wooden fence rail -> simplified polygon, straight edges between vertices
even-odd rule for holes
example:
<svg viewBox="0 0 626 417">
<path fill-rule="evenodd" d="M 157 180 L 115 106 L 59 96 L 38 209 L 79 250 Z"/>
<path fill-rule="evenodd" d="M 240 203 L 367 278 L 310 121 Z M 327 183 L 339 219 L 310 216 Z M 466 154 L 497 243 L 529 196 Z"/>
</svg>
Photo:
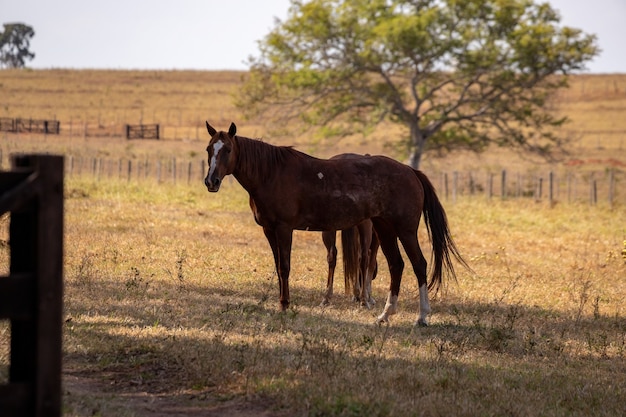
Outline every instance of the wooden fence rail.
<svg viewBox="0 0 626 417">
<path fill-rule="evenodd" d="M 8 384 L 0 384 L 0 414 L 4 417 L 39 416 L 61 416 L 61 379 L 63 287 L 62 279 L 63 257 L 63 157 L 46 155 L 23 155 L 12 157 L 12 171 L 0 173 L 0 213 L 10 212 L 9 238 L 10 248 L 10 271 L 8 276 L 0 278 L 0 320 L 10 320 L 10 359 Z"/>
</svg>

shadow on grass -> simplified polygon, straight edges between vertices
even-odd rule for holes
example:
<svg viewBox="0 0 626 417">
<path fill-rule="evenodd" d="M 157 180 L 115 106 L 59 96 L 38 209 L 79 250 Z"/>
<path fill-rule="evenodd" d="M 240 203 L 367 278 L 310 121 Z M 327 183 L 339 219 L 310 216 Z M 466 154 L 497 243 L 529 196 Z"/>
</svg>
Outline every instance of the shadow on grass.
<svg viewBox="0 0 626 417">
<path fill-rule="evenodd" d="M 433 324 L 426 329 L 411 326 L 418 307 L 411 299 L 402 303 L 403 313 L 393 317 L 391 326 L 377 326 L 373 324 L 382 302 L 372 311 L 358 309 L 345 298 L 338 295 L 332 308 L 317 307 L 322 293 L 296 286 L 292 307 L 284 313 L 278 311 L 277 294 L 258 286 L 243 294 L 233 290 L 162 282 L 145 291 L 120 286 L 119 282 L 101 280 L 87 290 L 71 291 L 67 306 L 65 374 L 100 379 L 102 391 L 112 396 L 152 393 L 164 404 L 210 410 L 222 401 L 258 401 L 261 397 L 267 411 L 292 415 L 551 415 L 622 414 L 626 382 L 625 348 L 626 328 L 625 318 L 600 316 L 586 317 L 517 304 L 456 303 L 452 300 L 433 303 Z"/>
</svg>

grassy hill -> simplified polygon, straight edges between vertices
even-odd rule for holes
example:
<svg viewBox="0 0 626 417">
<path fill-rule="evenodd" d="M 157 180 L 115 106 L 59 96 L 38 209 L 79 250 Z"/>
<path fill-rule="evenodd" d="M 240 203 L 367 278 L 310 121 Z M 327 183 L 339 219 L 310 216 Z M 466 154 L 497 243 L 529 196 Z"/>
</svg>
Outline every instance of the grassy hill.
<svg viewBox="0 0 626 417">
<path fill-rule="evenodd" d="M 226 128 L 231 121 L 235 121 L 243 135 L 251 137 L 264 137 L 267 130 L 262 121 L 245 122 L 232 103 L 232 97 L 236 95 L 245 73 L 241 72 L 85 70 L 4 70 L 0 72 L 0 117 L 14 117 L 61 120 L 64 135 L 79 137 L 84 134 L 86 124 L 88 136 L 121 137 L 123 124 L 158 123 L 162 125 L 164 138 L 168 140 L 205 140 L 204 121 L 208 119 L 214 126 Z M 572 120 L 564 129 L 564 134 L 575 138 L 578 150 L 626 149 L 626 118 L 622 117 L 626 110 L 626 74 L 610 75 L 572 75 L 569 90 L 562 92 L 551 105 L 555 112 L 568 116 Z M 391 151 L 381 145 L 390 138 L 384 138 L 384 129 L 379 129 L 378 133 L 366 138 L 352 138 L 341 144 L 317 139 L 313 148 L 313 137 L 294 137 L 266 138 L 272 142 L 298 144 L 325 155 L 346 147 L 355 146 L 362 150 L 378 153 Z"/>
</svg>

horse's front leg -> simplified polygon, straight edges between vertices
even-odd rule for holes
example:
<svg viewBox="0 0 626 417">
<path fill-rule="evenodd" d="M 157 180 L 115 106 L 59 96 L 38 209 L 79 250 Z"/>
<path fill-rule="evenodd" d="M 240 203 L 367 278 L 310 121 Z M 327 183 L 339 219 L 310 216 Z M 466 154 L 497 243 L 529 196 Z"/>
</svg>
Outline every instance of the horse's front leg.
<svg viewBox="0 0 626 417">
<path fill-rule="evenodd" d="M 290 256 L 291 255 L 292 239 L 293 230 L 285 227 L 269 228 L 264 227 L 264 232 L 272 249 L 277 273 L 279 281 L 279 288 L 281 309 L 284 311 L 288 309 L 290 300 L 289 293 Z"/>
<path fill-rule="evenodd" d="M 388 323 L 390 316 L 396 314 L 398 309 L 398 298 L 404 265 L 398 244 L 396 236 L 392 229 L 384 222 L 378 221 L 375 225 L 379 240 L 380 246 L 387 260 L 391 276 L 390 287 L 386 303 L 383 312 L 377 318 L 377 323 Z"/>
<path fill-rule="evenodd" d="M 322 239 L 327 251 L 328 272 L 327 281 L 327 285 L 325 294 L 320 306 L 324 306 L 330 304 L 330 300 L 333 294 L 334 277 L 334 273 L 336 266 L 337 259 L 336 236 L 336 231 L 323 231 L 322 234 Z"/>
<path fill-rule="evenodd" d="M 417 232 L 413 233 L 408 233 L 399 237 L 407 255 L 411 262 L 418 281 L 420 304 L 419 306 L 420 312 L 415 324 L 419 326 L 428 326 L 428 316 L 431 312 L 428 296 L 427 273 L 427 263 L 419 246 L 419 243 L 417 239 Z"/>
</svg>

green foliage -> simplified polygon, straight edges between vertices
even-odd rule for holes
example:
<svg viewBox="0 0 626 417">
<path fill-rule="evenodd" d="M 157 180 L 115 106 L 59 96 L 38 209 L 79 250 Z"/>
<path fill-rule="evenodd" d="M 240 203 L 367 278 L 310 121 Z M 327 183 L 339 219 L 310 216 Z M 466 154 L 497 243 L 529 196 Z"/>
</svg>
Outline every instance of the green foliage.
<svg viewBox="0 0 626 417">
<path fill-rule="evenodd" d="M 548 154 L 552 146 L 562 144 L 551 130 L 566 121 L 549 113 L 545 106 L 554 92 L 567 86 L 567 74 L 584 68 L 584 64 L 598 53 L 595 36 L 585 34 L 577 29 L 559 26 L 560 16 L 547 4 L 537 4 L 528 0 L 393 0 L 318 0 L 304 1 L 292 0 L 288 18 L 277 25 L 260 44 L 260 56 L 250 60 L 251 71 L 235 103 L 249 117 L 265 116 L 283 127 L 286 121 L 299 121 L 304 128 L 332 125 L 337 136 L 369 131 L 384 120 L 390 120 L 408 129 L 407 139 L 412 153 L 412 165 L 418 166 L 422 152 L 427 150 L 450 151 L 461 149 L 480 151 L 493 144 Z"/>
<path fill-rule="evenodd" d="M 4 23 L 4 32 L 0 32 L 0 67 L 17 68 L 21 68 L 25 66 L 25 61 L 34 59 L 35 54 L 29 51 L 30 44 L 30 40 L 35 33 L 32 27 L 22 23 Z"/>
</svg>

